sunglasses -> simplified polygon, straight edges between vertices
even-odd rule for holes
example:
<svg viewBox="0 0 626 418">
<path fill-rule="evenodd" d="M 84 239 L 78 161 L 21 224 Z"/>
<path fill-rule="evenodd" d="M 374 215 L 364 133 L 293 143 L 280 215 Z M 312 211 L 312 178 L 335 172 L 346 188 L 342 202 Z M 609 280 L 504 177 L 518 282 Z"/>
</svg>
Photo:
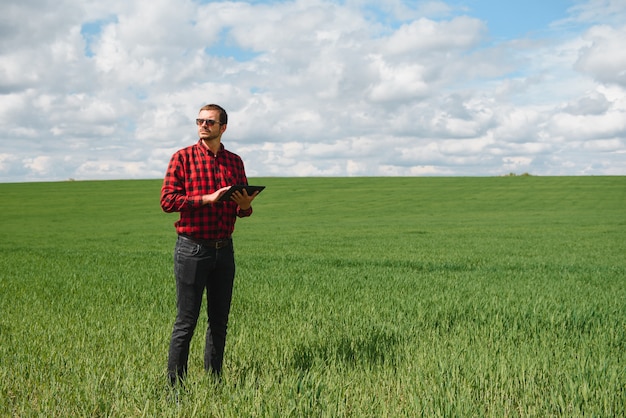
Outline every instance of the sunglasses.
<svg viewBox="0 0 626 418">
<path fill-rule="evenodd" d="M 217 122 L 217 124 L 221 123 L 211 119 L 196 119 L 196 123 L 198 126 L 202 126 L 205 123 L 210 127 L 215 125 Z"/>
</svg>

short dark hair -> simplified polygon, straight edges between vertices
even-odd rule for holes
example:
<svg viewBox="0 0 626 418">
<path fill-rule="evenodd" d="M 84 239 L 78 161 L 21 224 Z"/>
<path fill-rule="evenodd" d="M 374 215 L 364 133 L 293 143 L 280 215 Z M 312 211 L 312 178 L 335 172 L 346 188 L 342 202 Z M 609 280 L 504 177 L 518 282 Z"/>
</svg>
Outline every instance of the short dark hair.
<svg viewBox="0 0 626 418">
<path fill-rule="evenodd" d="M 228 123 L 228 116 L 226 111 L 220 106 L 216 104 L 207 104 L 200 109 L 200 111 L 205 110 L 215 110 L 219 112 L 219 120 L 220 124 L 225 125 Z"/>
</svg>

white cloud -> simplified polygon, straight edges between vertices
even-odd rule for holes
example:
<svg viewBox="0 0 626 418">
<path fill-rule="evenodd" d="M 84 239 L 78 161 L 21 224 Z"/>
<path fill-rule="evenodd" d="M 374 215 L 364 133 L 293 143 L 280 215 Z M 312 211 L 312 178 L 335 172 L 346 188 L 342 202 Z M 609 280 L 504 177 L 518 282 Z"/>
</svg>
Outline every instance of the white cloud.
<svg viewBox="0 0 626 418">
<path fill-rule="evenodd" d="M 529 167 L 532 162 L 532 158 L 521 156 L 513 156 L 509 157 L 502 158 L 504 164 L 504 168 L 509 171 L 514 173 L 518 173 L 522 172 L 525 168 Z"/>
<path fill-rule="evenodd" d="M 37 156 L 37 157 L 25 159 L 24 162 L 24 166 L 32 171 L 33 174 L 40 177 L 49 174 L 53 167 L 53 162 L 51 157 L 47 156 Z"/>
<path fill-rule="evenodd" d="M 611 108 L 611 104 L 608 100 L 605 95 L 598 91 L 594 91 L 588 96 L 578 98 L 575 100 L 568 103 L 564 111 L 573 115 L 599 115 L 603 114 Z"/>
<path fill-rule="evenodd" d="M 11 167 L 15 162 L 17 159 L 17 157 L 13 155 L 6 153 L 0 153 L 0 173 L 8 173 L 11 168 Z"/>
<path fill-rule="evenodd" d="M 626 88 L 626 50 L 623 43 L 626 39 L 626 25 L 618 28 L 613 28 L 606 25 L 592 27 L 585 35 L 584 39 L 589 41 L 589 45 L 583 48 L 579 52 L 579 59 L 574 67 L 593 76 L 594 78 L 603 83 L 610 84 L 614 83 Z"/>
<path fill-rule="evenodd" d="M 76 170 L 77 175 L 82 178 L 91 178 L 95 176 L 106 179 L 124 178 L 127 179 L 137 179 L 146 178 L 146 173 L 151 173 L 153 176 L 161 173 L 157 171 L 149 170 L 146 163 L 133 161 L 127 162 L 116 160 L 101 160 L 95 161 L 88 161 L 80 164 Z"/>
<path fill-rule="evenodd" d="M 602 115 L 580 115 L 558 114 L 554 115 L 552 119 L 550 128 L 554 137 L 561 137 L 570 140 L 592 140 L 600 138 L 625 137 L 626 133 L 626 121 L 623 114 L 619 113 L 609 113 Z"/>
<path fill-rule="evenodd" d="M 230 123 L 223 139 L 227 147 L 243 156 L 249 176 L 434 175 L 495 175 L 521 170 L 536 174 L 626 174 L 626 55 L 622 46 L 626 41 L 626 3 L 618 0 L 590 0 L 579 2 L 541 38 L 491 41 L 487 21 L 440 0 L 419 2 L 352 0 L 342 3 L 319 0 L 299 0 L 270 3 L 167 1 L 122 1 L 32 0 L 20 3 L 12 1 L 0 7 L 0 181 L 162 177 L 172 151 L 196 141 L 194 119 L 200 106 L 209 102 L 221 103 L 229 112 Z"/>
<path fill-rule="evenodd" d="M 436 54 L 447 53 L 456 50 L 464 50 L 477 46 L 486 34 L 486 28 L 483 22 L 477 19 L 462 16 L 451 20 L 438 22 L 425 18 L 421 18 L 402 26 L 383 42 L 382 50 L 387 53 L 393 55 L 412 53 L 432 53 Z"/>
</svg>

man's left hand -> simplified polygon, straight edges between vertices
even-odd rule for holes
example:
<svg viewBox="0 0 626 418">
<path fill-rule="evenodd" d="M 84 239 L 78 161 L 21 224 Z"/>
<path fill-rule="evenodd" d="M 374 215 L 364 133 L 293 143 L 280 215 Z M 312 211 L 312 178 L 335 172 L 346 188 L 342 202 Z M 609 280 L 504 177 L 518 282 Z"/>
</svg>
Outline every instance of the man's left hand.
<svg viewBox="0 0 626 418">
<path fill-rule="evenodd" d="M 231 197 L 231 200 L 237 203 L 241 210 L 248 210 L 251 206 L 252 202 L 259 192 L 257 191 L 252 194 L 253 195 L 248 195 L 247 190 L 244 188 L 242 192 L 238 191 L 234 192 Z"/>
</svg>

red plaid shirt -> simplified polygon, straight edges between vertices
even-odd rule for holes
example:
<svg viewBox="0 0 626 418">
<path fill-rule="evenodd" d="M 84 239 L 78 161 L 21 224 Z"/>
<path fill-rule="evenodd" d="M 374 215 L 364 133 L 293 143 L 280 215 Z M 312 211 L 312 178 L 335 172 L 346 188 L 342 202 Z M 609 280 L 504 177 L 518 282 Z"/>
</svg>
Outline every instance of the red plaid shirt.
<svg viewBox="0 0 626 418">
<path fill-rule="evenodd" d="M 236 203 L 231 201 L 202 205 L 202 195 L 212 193 L 222 187 L 240 184 L 248 184 L 243 162 L 239 156 L 226 150 L 222 144 L 219 152 L 215 155 L 200 142 L 180 150 L 172 156 L 165 176 L 161 192 L 161 207 L 166 212 L 180 212 L 180 218 L 175 224 L 177 234 L 184 234 L 200 239 L 215 240 L 229 238 L 234 230 L 236 217 L 250 216 L 252 212 L 252 207 L 246 211 L 240 209 Z"/>
</svg>

